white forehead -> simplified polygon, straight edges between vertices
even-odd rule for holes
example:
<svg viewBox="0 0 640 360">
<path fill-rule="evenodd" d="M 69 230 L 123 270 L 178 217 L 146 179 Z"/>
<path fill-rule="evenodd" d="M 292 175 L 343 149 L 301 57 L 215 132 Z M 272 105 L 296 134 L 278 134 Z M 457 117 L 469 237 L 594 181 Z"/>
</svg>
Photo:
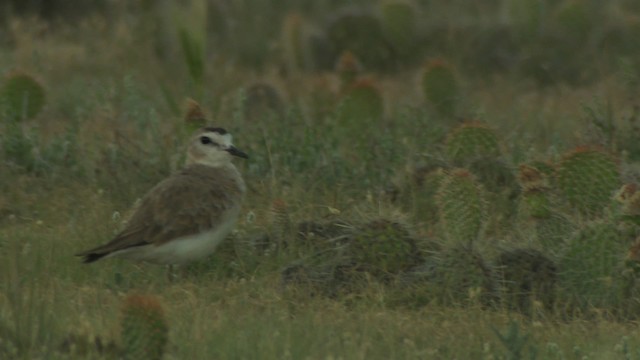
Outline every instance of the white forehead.
<svg viewBox="0 0 640 360">
<path fill-rule="evenodd" d="M 224 135 L 217 132 L 210 131 L 206 131 L 199 135 L 199 137 L 204 136 L 206 136 L 219 143 L 226 144 L 232 144 L 232 135 L 228 133 L 224 134 Z"/>
</svg>

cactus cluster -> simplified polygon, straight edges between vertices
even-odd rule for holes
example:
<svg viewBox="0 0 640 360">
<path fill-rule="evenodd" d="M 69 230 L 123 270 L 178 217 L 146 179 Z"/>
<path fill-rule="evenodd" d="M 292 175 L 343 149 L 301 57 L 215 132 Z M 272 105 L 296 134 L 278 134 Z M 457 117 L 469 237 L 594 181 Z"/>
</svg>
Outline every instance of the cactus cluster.
<svg viewBox="0 0 640 360">
<path fill-rule="evenodd" d="M 478 121 L 467 121 L 452 129 L 447 136 L 445 142 L 445 150 L 448 160 L 456 166 L 466 168 L 476 175 L 481 183 L 489 190 L 498 193 L 511 188 L 515 188 L 515 179 L 512 168 L 504 160 L 502 156 L 502 145 L 495 131 L 485 124 Z"/>
<path fill-rule="evenodd" d="M 604 208 L 610 201 L 615 191 L 621 186 L 621 177 L 618 162 L 609 153 L 596 149 L 581 147 L 567 153 L 557 166 L 556 174 L 557 184 L 564 197 L 579 212 L 586 215 L 596 215 L 601 214 Z"/>
<path fill-rule="evenodd" d="M 436 196 L 436 201 L 438 208 L 439 218 L 443 232 L 447 235 L 448 240 L 456 243 L 469 245 L 480 237 L 483 227 L 487 218 L 487 206 L 484 191 L 482 187 L 475 178 L 475 176 L 465 169 L 454 169 L 447 172 L 441 183 Z"/>
<path fill-rule="evenodd" d="M 129 359 L 161 359 L 165 352 L 168 341 L 168 326 L 164 311 L 161 305 L 155 297 L 144 295 L 137 295 L 133 294 L 126 297 L 123 302 L 121 310 L 121 338 L 124 358 Z"/>
<path fill-rule="evenodd" d="M 0 88 L 0 116 L 9 121 L 16 122 L 34 118 L 43 108 L 45 103 L 46 95 L 44 88 L 34 77 L 26 73 L 20 72 L 12 72 L 6 76 Z"/>
<path fill-rule="evenodd" d="M 426 100 L 429 104 L 438 114 L 448 117 L 453 117 L 456 113 L 460 99 L 460 86 L 455 72 L 453 66 L 444 60 L 440 59 L 435 59 L 427 62 L 424 68 L 421 78 L 421 88 Z"/>
</svg>

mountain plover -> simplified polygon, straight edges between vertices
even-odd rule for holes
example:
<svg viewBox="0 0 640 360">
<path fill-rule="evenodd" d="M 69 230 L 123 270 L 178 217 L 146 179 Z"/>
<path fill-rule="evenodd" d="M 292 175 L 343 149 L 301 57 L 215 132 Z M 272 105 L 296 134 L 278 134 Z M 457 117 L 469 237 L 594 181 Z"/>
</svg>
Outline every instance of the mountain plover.
<svg viewBox="0 0 640 360">
<path fill-rule="evenodd" d="M 186 166 L 180 171 L 159 183 L 145 195 L 122 231 L 110 242 L 92 249 L 76 254 L 82 257 L 85 263 L 91 263 L 102 258 L 117 257 L 160 264 L 184 264 L 207 256 L 214 252 L 215 248 L 231 231 L 239 214 L 241 202 L 246 189 L 242 177 L 231 161 L 232 156 L 248 158 L 246 154 L 233 146 L 232 137 L 227 131 L 221 128 L 206 127 L 196 131 L 188 146 Z"/>
</svg>

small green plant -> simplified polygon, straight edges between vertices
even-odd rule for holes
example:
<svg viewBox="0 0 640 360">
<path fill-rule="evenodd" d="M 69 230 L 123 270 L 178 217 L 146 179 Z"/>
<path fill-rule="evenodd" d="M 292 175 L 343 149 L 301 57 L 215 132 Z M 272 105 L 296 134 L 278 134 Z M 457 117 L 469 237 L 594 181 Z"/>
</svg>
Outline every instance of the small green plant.
<svg viewBox="0 0 640 360">
<path fill-rule="evenodd" d="M 178 34 L 184 58 L 190 77 L 190 78 L 195 86 L 196 98 L 201 98 L 203 90 L 205 73 L 205 41 L 196 37 L 194 33 L 190 31 L 187 28 L 183 27 L 178 30 Z"/>
<path fill-rule="evenodd" d="M 519 329 L 519 324 L 515 321 L 511 321 L 505 333 L 501 333 L 498 329 L 492 327 L 493 331 L 507 351 L 505 359 L 510 360 L 520 360 L 525 358 L 525 347 L 529 341 L 529 334 L 522 334 Z M 529 359 L 533 360 L 537 358 L 537 348 L 533 346 L 529 346 Z"/>
<path fill-rule="evenodd" d="M 442 59 L 435 59 L 427 62 L 421 77 L 421 83 L 422 91 L 426 100 L 435 111 L 442 116 L 451 117 L 455 116 L 460 99 L 460 86 L 455 72 L 453 66 L 449 63 Z"/>
<path fill-rule="evenodd" d="M 129 295 L 124 300 L 122 307 L 122 318 L 121 339 L 125 359 L 161 359 L 165 352 L 168 340 L 168 325 L 162 307 L 156 298 L 148 295 Z"/>
<path fill-rule="evenodd" d="M 26 73 L 20 72 L 12 72 L 6 76 L 0 89 L 0 116 L 11 122 L 18 122 L 23 120 L 32 119 L 40 113 L 44 106 L 46 98 L 46 93 L 42 85 L 32 76 Z"/>
<path fill-rule="evenodd" d="M 615 191 L 621 184 L 621 177 L 618 162 L 609 153 L 596 149 L 580 147 L 565 155 L 557 166 L 556 177 L 558 187 L 566 199 L 576 210 L 585 215 L 596 215 L 601 214 L 605 207 L 610 201 Z"/>
<path fill-rule="evenodd" d="M 484 191 L 481 185 L 476 181 L 475 176 L 465 169 L 458 168 L 447 172 L 442 180 L 436 196 L 436 202 L 438 209 L 440 226 L 449 241 L 460 244 L 470 245 L 480 237 L 483 227 L 487 218 L 487 206 Z"/>
</svg>

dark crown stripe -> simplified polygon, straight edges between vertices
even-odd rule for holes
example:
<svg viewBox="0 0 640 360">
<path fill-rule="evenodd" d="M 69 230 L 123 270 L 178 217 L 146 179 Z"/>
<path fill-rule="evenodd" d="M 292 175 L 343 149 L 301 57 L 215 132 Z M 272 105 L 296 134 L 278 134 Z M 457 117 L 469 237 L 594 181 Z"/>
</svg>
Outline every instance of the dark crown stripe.
<svg viewBox="0 0 640 360">
<path fill-rule="evenodd" d="M 224 135 L 228 133 L 225 129 L 217 127 L 205 127 L 204 130 L 206 131 L 219 133 L 220 135 Z"/>
</svg>

